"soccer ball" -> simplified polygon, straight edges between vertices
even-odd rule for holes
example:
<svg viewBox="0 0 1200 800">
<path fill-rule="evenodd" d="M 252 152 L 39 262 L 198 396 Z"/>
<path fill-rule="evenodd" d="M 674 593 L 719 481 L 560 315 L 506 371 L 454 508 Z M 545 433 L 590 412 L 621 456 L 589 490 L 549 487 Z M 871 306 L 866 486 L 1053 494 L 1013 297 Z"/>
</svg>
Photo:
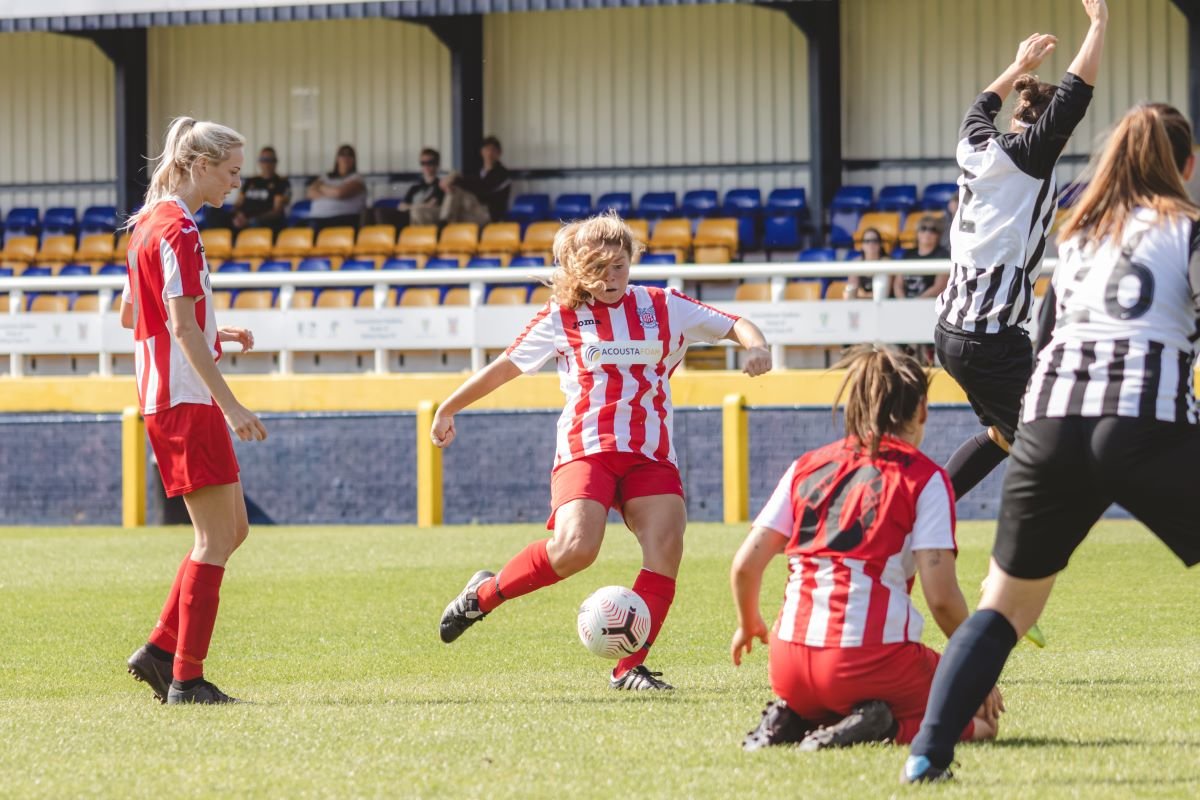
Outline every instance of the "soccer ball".
<svg viewBox="0 0 1200 800">
<path fill-rule="evenodd" d="M 619 659 L 636 652 L 644 646 L 649 633 L 651 624 L 648 606 L 641 597 L 629 589 L 618 586 L 609 586 L 597 590 L 585 600 L 579 609 L 577 617 L 577 628 L 580 639 L 590 652 L 602 658 Z"/>
</svg>

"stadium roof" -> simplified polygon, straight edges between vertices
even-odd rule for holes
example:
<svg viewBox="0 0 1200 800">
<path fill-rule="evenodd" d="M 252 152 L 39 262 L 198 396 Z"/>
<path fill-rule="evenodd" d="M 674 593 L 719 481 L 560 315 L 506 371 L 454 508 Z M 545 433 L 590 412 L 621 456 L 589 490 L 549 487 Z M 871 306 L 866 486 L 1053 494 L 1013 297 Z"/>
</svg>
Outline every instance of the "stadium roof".
<svg viewBox="0 0 1200 800">
<path fill-rule="evenodd" d="M 42 31 L 55 32 L 193 25 L 374 18 L 405 19 L 505 12 L 696 5 L 742 2 L 747 0 L 385 0 L 377 2 L 298 2 L 279 6 L 270 0 L 115 0 L 0 0 L 0 32 Z M 825 2 L 829 0 L 782 0 L 786 2 Z"/>
</svg>

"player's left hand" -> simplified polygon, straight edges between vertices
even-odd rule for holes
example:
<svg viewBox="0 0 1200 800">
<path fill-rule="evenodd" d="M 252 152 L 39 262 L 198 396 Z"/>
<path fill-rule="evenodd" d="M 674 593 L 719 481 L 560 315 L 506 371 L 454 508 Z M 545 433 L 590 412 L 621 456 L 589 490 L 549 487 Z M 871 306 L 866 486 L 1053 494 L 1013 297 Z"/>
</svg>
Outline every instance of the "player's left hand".
<svg viewBox="0 0 1200 800">
<path fill-rule="evenodd" d="M 742 371 L 750 377 L 756 377 L 770 371 L 772 367 L 772 359 L 770 350 L 766 347 L 752 347 L 747 349 L 747 354 L 744 363 Z"/>
<path fill-rule="evenodd" d="M 738 627 L 733 636 L 730 647 L 731 657 L 735 666 L 740 666 L 743 655 L 751 652 L 754 639 L 758 639 L 764 644 L 769 644 L 769 635 L 767 627 L 759 613 L 752 623 Z"/>
<path fill-rule="evenodd" d="M 223 327 L 219 329 L 219 337 L 221 342 L 236 342 L 242 345 L 242 352 L 248 352 L 254 348 L 254 338 L 251 330 L 234 327 Z"/>
</svg>

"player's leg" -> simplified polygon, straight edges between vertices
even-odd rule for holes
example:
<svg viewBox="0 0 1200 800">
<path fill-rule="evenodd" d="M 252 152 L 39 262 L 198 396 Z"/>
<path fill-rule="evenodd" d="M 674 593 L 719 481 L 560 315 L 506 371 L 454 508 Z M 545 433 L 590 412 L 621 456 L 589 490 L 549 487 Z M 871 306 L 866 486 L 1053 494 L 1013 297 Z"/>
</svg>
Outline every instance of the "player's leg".
<svg viewBox="0 0 1200 800">
<path fill-rule="evenodd" d="M 671 688 L 642 666 L 664 623 L 675 595 L 677 576 L 683 553 L 683 543 L 687 520 L 686 508 L 682 495 L 672 493 L 636 497 L 626 500 L 623 506 L 624 519 L 639 541 L 643 555 L 642 567 L 633 584 L 633 591 L 644 599 L 650 611 L 651 626 L 646 643 L 641 650 L 619 661 L 612 675 L 614 685 L 623 684 L 616 688 L 643 688 L 632 684 L 647 684 L 644 688 Z"/>
<path fill-rule="evenodd" d="M 833 721 L 828 710 L 821 702 L 812 686 L 811 675 L 811 662 L 812 650 L 799 643 L 780 640 L 773 631 L 770 638 L 768 661 L 768 672 L 772 688 L 777 698 L 768 703 L 756 728 L 748 732 L 743 742 L 743 749 L 750 752 L 770 746 L 798 744 L 823 721 Z"/>
<path fill-rule="evenodd" d="M 991 572 L 978 610 L 952 635 L 935 674 L 925 715 L 905 768 L 904 779 L 911 781 L 932 780 L 944 775 L 952 760 L 956 742 L 995 684 L 1012 649 L 1042 611 L 1056 575 L 1111 502 L 1093 474 L 1086 422 L 1075 417 L 1062 420 L 1040 420 L 1023 427 L 1014 447 L 1005 483 Z"/>
<path fill-rule="evenodd" d="M 234 541 L 234 550 L 238 549 L 247 539 L 250 531 L 247 507 L 243 487 L 239 479 L 236 485 L 234 505 L 235 520 Z"/>
<path fill-rule="evenodd" d="M 159 702 L 166 703 L 173 674 L 173 663 L 178 641 L 179 609 L 179 596 L 186 569 L 191 559 L 190 549 L 179 567 L 155 627 L 149 636 L 147 642 L 132 654 L 127 662 L 128 671 L 135 679 L 148 685 Z"/>
</svg>

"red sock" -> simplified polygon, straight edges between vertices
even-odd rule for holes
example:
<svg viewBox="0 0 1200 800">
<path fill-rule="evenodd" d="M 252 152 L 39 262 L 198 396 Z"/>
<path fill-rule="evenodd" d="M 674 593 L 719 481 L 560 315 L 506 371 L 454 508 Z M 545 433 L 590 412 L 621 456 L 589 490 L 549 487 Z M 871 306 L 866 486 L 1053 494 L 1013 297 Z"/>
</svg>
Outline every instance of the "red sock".
<svg viewBox="0 0 1200 800">
<path fill-rule="evenodd" d="M 181 682 L 203 677 L 203 662 L 206 657 L 214 628 L 219 602 L 219 591 L 225 569 L 221 566 L 202 563 L 188 560 L 181 587 L 179 604 L 180 608 L 179 642 L 174 662 L 173 677 Z"/>
<path fill-rule="evenodd" d="M 556 574 L 551 566 L 547 550 L 548 538 L 530 544 L 507 563 L 501 570 L 495 579 L 486 581 L 477 590 L 478 601 L 480 610 L 486 613 L 491 611 L 505 601 L 518 597 L 559 582 L 562 578 Z"/>
<path fill-rule="evenodd" d="M 179 616 L 179 597 L 181 585 L 183 581 L 186 567 L 190 561 L 191 552 L 190 550 L 180 565 L 156 626 L 148 638 L 148 642 L 168 653 L 174 654 L 177 648 Z"/>
<path fill-rule="evenodd" d="M 646 602 L 650 613 L 651 625 L 645 646 L 637 652 L 619 661 L 614 673 L 614 677 L 620 677 L 630 670 L 644 663 L 648 655 L 649 649 L 654 642 L 664 622 L 674 598 L 676 586 L 676 580 L 643 568 L 639 573 L 631 589 Z"/>
</svg>

